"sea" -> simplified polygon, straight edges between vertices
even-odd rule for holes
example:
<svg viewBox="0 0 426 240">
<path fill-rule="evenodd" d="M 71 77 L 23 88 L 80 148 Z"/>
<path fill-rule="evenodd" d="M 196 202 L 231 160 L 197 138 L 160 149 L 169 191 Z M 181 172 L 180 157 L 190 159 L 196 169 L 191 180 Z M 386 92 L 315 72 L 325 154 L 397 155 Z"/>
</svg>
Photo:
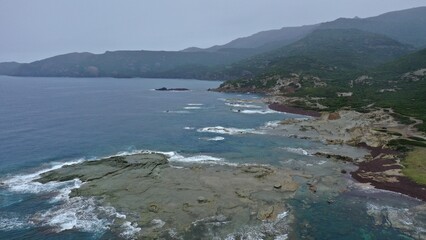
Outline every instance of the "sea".
<svg viewBox="0 0 426 240">
<path fill-rule="evenodd" d="M 284 233 L 280 239 L 292 238 L 301 239 L 417 239 L 425 233 L 426 219 L 418 219 L 412 209 L 422 204 L 421 201 L 399 194 L 361 186 L 352 179 L 349 174 L 341 174 L 341 169 L 355 170 L 357 166 L 314 156 L 310 153 L 332 147 L 320 142 L 268 133 L 267 129 L 280 121 L 291 118 L 307 118 L 305 116 L 276 112 L 269 109 L 259 100 L 262 96 L 254 94 L 221 93 L 207 90 L 218 87 L 221 82 L 211 81 L 172 79 L 160 79 L 68 78 L 16 77 L 0 76 L 0 239 L 132 239 L 132 229 L 123 229 L 121 234 L 110 230 L 112 222 L 108 214 L 98 214 L 101 207 L 90 201 L 76 202 L 67 196 L 71 189 L 82 185 L 79 181 L 42 184 L 34 181 L 41 173 L 69 164 L 117 155 L 131 154 L 143 151 L 171 152 L 176 161 L 243 164 L 254 163 L 285 167 L 302 171 L 315 176 L 324 184 L 324 192 L 331 191 L 330 195 L 316 196 L 309 191 L 308 186 L 302 186 L 291 200 L 285 203 L 289 208 L 293 217 L 291 224 L 292 232 Z M 345 191 L 333 192 L 330 184 L 337 183 L 345 185 Z M 155 91 L 160 87 L 175 88 L 188 88 L 190 91 Z M 108 209 L 109 213 L 119 215 L 114 209 Z M 359 151 L 347 146 L 347 151 Z M 251 239 L 263 238 L 258 236 Z"/>
</svg>

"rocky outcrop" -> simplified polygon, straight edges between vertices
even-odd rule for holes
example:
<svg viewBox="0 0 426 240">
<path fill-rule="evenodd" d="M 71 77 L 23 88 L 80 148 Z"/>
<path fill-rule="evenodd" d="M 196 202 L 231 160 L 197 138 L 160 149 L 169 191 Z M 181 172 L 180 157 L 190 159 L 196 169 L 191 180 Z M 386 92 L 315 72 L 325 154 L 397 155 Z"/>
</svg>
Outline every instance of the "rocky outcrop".
<svg viewBox="0 0 426 240">
<path fill-rule="evenodd" d="M 163 88 L 154 89 L 157 91 L 189 91 L 189 89 L 185 88 L 171 88 L 161 87 Z"/>
<path fill-rule="evenodd" d="M 426 68 L 422 68 L 424 69 L 419 69 L 415 71 L 411 72 L 409 72 L 405 74 L 401 77 L 403 79 L 401 80 L 416 82 L 420 80 L 425 78 L 426 76 Z"/>
<path fill-rule="evenodd" d="M 396 136 L 375 130 L 386 126 L 387 127 L 395 127 L 399 125 L 388 112 L 381 110 L 373 111 L 369 113 L 362 113 L 346 110 L 342 110 L 334 113 L 325 113 L 319 118 L 312 118 L 296 120 L 286 120 L 277 125 L 275 130 L 282 129 L 281 134 L 289 136 L 296 136 L 299 138 L 313 139 L 331 144 L 347 144 L 355 146 L 361 143 L 366 143 L 367 145 L 376 147 L 384 145 L 391 140 L 396 138 Z"/>
<path fill-rule="evenodd" d="M 426 229 L 417 223 L 424 221 L 426 218 L 426 204 L 419 205 L 415 207 L 411 208 L 398 208 L 373 204 L 367 204 L 367 214 L 373 218 L 375 225 L 390 227 L 397 229 L 411 236 L 415 239 L 426 239 Z"/>
<path fill-rule="evenodd" d="M 292 171 L 268 166 L 256 165 L 229 166 L 225 165 L 179 164 L 170 165 L 166 155 L 154 153 L 144 153 L 134 155 L 114 157 L 67 166 L 43 174 L 39 181 L 44 183 L 52 181 L 63 181 L 78 178 L 85 182 L 80 188 L 74 189 L 70 195 L 72 197 L 95 197 L 102 200 L 103 204 L 114 207 L 128 216 L 126 220 L 143 228 L 138 237 L 142 239 L 147 238 L 155 238 L 167 236 L 170 229 L 174 229 L 177 236 L 194 236 L 200 232 L 200 228 L 205 229 L 201 231 L 207 233 L 206 229 L 214 228 L 216 236 L 226 236 L 240 227 L 261 224 L 264 220 L 275 224 L 283 219 L 277 217 L 286 210 L 285 200 L 293 196 L 299 185 L 292 179 Z M 150 227 L 152 223 L 161 220 L 161 227 Z M 123 220 L 117 219 L 116 223 L 120 224 Z M 271 236 L 279 233 L 275 229 Z M 226 228 L 219 228 L 220 225 L 226 225 Z M 208 238 L 206 235 L 199 238 Z"/>
<path fill-rule="evenodd" d="M 328 120 L 336 120 L 341 118 L 340 114 L 337 112 L 332 112 L 334 113 L 330 113 L 328 116 Z"/>
<path fill-rule="evenodd" d="M 354 85 L 370 85 L 372 84 L 371 80 L 373 80 L 373 78 L 367 75 L 363 75 L 359 77 L 354 80 L 351 81 L 349 85 L 350 85 L 351 89 L 352 87 L 353 89 Z"/>
</svg>

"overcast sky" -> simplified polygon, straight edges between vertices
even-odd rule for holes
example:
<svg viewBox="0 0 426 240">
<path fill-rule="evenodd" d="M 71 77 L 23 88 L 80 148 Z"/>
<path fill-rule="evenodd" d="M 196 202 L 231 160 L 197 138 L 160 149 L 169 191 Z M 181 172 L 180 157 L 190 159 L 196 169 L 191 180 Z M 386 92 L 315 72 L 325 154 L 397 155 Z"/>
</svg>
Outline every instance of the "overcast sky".
<svg viewBox="0 0 426 240">
<path fill-rule="evenodd" d="M 190 46 L 205 47 L 226 43 L 238 37 L 247 36 L 260 31 L 280 28 L 286 26 L 297 26 L 334 20 L 339 17 L 368 17 L 391 11 L 426 5 L 426 0 L 233 0 L 0 0 L 0 62 L 7 61 L 28 62 L 64 53 L 89 51 L 95 53 L 101 53 L 107 50 L 180 50 Z"/>
</svg>

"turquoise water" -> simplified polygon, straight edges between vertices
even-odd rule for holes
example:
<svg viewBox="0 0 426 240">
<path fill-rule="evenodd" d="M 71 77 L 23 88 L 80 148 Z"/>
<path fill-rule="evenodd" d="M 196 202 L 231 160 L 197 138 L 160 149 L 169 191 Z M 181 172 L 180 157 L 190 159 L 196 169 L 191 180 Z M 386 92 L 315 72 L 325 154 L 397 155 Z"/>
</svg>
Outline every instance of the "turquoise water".
<svg viewBox="0 0 426 240">
<path fill-rule="evenodd" d="M 26 181 L 35 173 L 70 161 L 95 159 L 120 153 L 144 150 L 174 152 L 183 158 L 202 161 L 209 158 L 235 163 L 258 163 L 276 165 L 304 171 L 319 177 L 331 176 L 338 182 L 352 182 L 348 176 L 341 176 L 339 169 L 354 166 L 301 154 L 299 151 L 326 148 L 323 144 L 306 140 L 260 134 L 262 127 L 268 122 L 291 118 L 300 118 L 300 116 L 269 111 L 266 106 L 258 102 L 241 103 L 240 100 L 256 101 L 260 96 L 248 94 L 230 94 L 209 92 L 205 89 L 217 87 L 220 82 L 170 79 L 112 79 L 108 78 L 86 79 L 54 78 L 20 78 L 0 76 L 0 182 L 4 182 L 0 188 L 0 239 L 102 239 L 117 238 L 108 229 L 110 218 L 97 210 L 74 205 L 61 199 L 55 200 L 62 190 L 70 186 L 36 186 Z M 307 239 L 406 239 L 403 233 L 389 226 L 377 225 L 367 211 L 372 204 L 398 209 L 403 209 L 418 205 L 418 201 L 403 196 L 382 192 L 372 194 L 361 190 L 346 191 L 333 197 L 336 204 L 331 208 L 327 201 L 328 197 L 310 197 L 307 187 L 302 187 L 294 199 L 288 203 L 295 218 L 294 231 L 289 236 Z M 192 89 L 187 92 L 161 92 L 152 90 L 161 87 L 180 87 Z M 85 212 L 83 220 L 71 214 L 76 211 Z M 219 126 L 236 134 L 221 133 Z M 217 127 L 210 131 L 202 131 L 208 127 Z M 253 105 L 243 107 L 234 104 Z M 425 222 L 415 223 L 424 226 Z"/>
</svg>

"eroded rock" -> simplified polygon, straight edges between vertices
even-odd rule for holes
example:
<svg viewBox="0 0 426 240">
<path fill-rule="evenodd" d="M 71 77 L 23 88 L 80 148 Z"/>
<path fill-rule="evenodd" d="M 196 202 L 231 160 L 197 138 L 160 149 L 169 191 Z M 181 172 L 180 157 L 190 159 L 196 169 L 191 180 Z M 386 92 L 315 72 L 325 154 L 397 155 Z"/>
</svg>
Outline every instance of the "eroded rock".
<svg viewBox="0 0 426 240">
<path fill-rule="evenodd" d="M 39 182 L 62 181 L 78 178 L 85 182 L 81 187 L 72 191 L 71 197 L 95 197 L 101 200 L 105 205 L 112 206 L 129 217 L 125 220 L 136 224 L 144 230 L 139 232 L 138 238 L 157 238 L 168 234 L 168 229 L 173 228 L 177 236 L 184 236 L 192 231 L 199 231 L 199 228 L 208 229 L 214 227 L 215 234 L 226 236 L 241 227 L 256 224 L 262 224 L 261 220 L 274 221 L 285 208 L 285 200 L 293 196 L 299 185 L 292 179 L 293 171 L 262 165 L 234 166 L 175 163 L 180 167 L 172 167 L 168 161 L 165 155 L 153 153 L 144 153 L 128 156 L 114 157 L 72 165 L 43 174 Z M 222 221 L 213 216 L 223 216 Z M 253 211 L 257 217 L 252 216 Z M 218 226 L 227 226 L 222 228 Z"/>
</svg>

